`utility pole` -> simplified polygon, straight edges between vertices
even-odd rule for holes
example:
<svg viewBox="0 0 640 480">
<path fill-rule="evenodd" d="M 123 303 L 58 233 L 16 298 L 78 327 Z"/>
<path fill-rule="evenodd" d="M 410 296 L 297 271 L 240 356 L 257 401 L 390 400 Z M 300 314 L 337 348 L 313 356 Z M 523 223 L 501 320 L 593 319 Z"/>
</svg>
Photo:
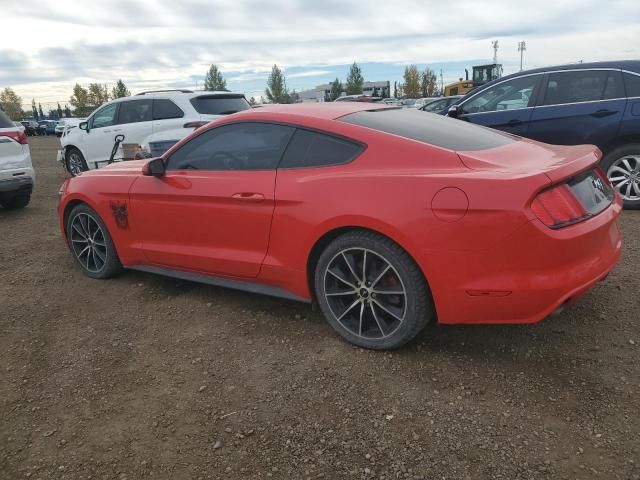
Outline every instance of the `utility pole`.
<svg viewBox="0 0 640 480">
<path fill-rule="evenodd" d="M 518 42 L 518 50 L 520 53 L 520 71 L 524 70 L 523 69 L 523 54 L 526 49 L 526 45 L 525 41 L 520 41 L 522 42 Z"/>
<path fill-rule="evenodd" d="M 494 51 L 493 62 L 495 64 L 497 64 L 497 52 L 499 47 L 498 42 L 498 40 L 494 40 L 496 41 L 492 41 L 492 47 Z"/>
<path fill-rule="evenodd" d="M 441 86 L 441 96 L 444 96 L 444 88 L 443 75 L 443 71 L 441 68 L 440 72 Z"/>
</svg>

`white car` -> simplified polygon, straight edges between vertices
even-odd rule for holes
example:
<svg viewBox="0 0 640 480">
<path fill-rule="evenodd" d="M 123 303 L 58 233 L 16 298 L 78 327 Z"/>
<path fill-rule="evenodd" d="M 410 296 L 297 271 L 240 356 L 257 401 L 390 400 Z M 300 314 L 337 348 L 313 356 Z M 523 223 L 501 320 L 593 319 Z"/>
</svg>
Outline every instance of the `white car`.
<svg viewBox="0 0 640 480">
<path fill-rule="evenodd" d="M 58 159 L 72 175 L 104 165 L 109 160 L 117 136 L 124 135 L 123 144 L 141 144 L 152 135 L 171 130 L 184 130 L 184 137 L 200 126 L 223 115 L 230 114 L 251 108 L 244 95 L 239 93 L 180 90 L 145 92 L 134 96 L 116 99 L 101 106 L 76 128 L 68 131 L 61 139 L 62 148 L 58 153 Z"/>
<path fill-rule="evenodd" d="M 9 209 L 22 208 L 28 205 L 35 180 L 35 174 L 32 164 L 30 150 L 23 126 L 16 126 L 0 109 L 0 206 Z"/>
<path fill-rule="evenodd" d="M 66 131 L 70 129 L 78 126 L 80 122 L 81 122 L 85 119 L 81 118 L 77 118 L 70 117 L 66 118 L 61 118 L 55 128 L 55 132 L 56 136 L 60 137 L 64 135 Z"/>
</svg>

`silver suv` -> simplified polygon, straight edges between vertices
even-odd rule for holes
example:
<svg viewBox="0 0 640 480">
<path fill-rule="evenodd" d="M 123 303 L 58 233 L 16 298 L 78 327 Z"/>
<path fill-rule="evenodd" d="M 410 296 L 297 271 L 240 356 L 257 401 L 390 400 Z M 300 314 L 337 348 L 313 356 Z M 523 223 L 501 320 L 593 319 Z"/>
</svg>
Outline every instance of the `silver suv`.
<svg viewBox="0 0 640 480">
<path fill-rule="evenodd" d="M 23 208 L 29 204 L 35 178 L 27 136 L 22 126 L 16 126 L 0 109 L 0 205 L 5 208 Z"/>
</svg>

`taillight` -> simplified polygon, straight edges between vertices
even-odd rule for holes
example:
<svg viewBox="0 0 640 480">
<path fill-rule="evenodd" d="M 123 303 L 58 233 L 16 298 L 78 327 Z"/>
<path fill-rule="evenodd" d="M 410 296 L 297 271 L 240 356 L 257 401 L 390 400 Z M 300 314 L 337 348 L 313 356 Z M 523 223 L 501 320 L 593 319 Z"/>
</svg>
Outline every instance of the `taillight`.
<svg viewBox="0 0 640 480">
<path fill-rule="evenodd" d="M 1 135 L 7 137 L 8 137 L 20 144 L 24 145 L 28 144 L 28 138 L 24 131 L 13 131 L 9 132 L 2 132 Z"/>
<path fill-rule="evenodd" d="M 535 215 L 546 225 L 551 228 L 559 228 L 576 223 L 587 218 L 591 215 L 574 194 L 568 184 L 563 184 L 548 189 L 541 192 L 536 196 L 531 205 L 531 208 Z"/>
<path fill-rule="evenodd" d="M 183 125 L 183 128 L 194 128 L 194 130 L 199 128 L 205 125 L 210 122 L 204 121 L 191 121 L 193 122 L 188 122 Z"/>
</svg>

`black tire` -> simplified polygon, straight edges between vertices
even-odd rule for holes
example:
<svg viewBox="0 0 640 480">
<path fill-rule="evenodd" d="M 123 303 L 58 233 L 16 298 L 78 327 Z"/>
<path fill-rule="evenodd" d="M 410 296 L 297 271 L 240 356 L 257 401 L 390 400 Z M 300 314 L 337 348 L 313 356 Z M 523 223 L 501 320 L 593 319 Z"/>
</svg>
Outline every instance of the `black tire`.
<svg viewBox="0 0 640 480">
<path fill-rule="evenodd" d="M 30 203 L 31 195 L 30 193 L 20 193 L 20 194 L 13 196 L 0 199 L 0 205 L 6 209 L 20 209 L 26 207 Z"/>
<path fill-rule="evenodd" d="M 83 172 L 88 170 L 87 164 L 81 152 L 77 148 L 73 147 L 69 147 L 66 152 L 65 157 L 65 167 L 68 172 L 73 176 L 77 176 L 78 173 Z"/>
<path fill-rule="evenodd" d="M 640 209 L 640 143 L 634 143 L 621 146 L 607 153 L 601 161 L 601 165 L 602 169 L 612 182 L 615 187 L 621 183 L 623 178 L 627 178 L 623 172 L 627 168 L 623 162 L 621 169 L 611 171 L 616 165 L 620 165 L 626 158 L 627 163 L 631 168 L 630 175 L 631 173 L 630 183 L 626 183 L 622 188 L 618 187 L 617 190 L 624 198 L 624 208 L 629 209 Z"/>
<path fill-rule="evenodd" d="M 76 263 L 80 267 L 84 274 L 92 278 L 103 279 L 113 277 L 122 271 L 122 266 L 111 237 L 106 226 L 98 214 L 86 204 L 81 204 L 74 207 L 65 219 L 65 228 L 68 245 Z M 82 241 L 92 236 L 93 242 Z M 88 252 L 82 253 L 86 248 L 94 248 Z M 98 235 L 96 225 L 101 230 Z"/>
<path fill-rule="evenodd" d="M 317 302 L 329 324 L 346 340 L 363 348 L 379 350 L 400 348 L 413 339 L 435 316 L 431 293 L 420 269 L 409 255 L 397 244 L 384 236 L 365 230 L 357 230 L 345 234 L 332 241 L 319 256 L 314 276 L 314 288 Z M 364 262 L 366 266 L 364 276 L 359 272 Z M 400 295 L 393 295 L 394 291 L 405 292 Z M 336 271 L 342 280 L 335 276 Z"/>
</svg>

